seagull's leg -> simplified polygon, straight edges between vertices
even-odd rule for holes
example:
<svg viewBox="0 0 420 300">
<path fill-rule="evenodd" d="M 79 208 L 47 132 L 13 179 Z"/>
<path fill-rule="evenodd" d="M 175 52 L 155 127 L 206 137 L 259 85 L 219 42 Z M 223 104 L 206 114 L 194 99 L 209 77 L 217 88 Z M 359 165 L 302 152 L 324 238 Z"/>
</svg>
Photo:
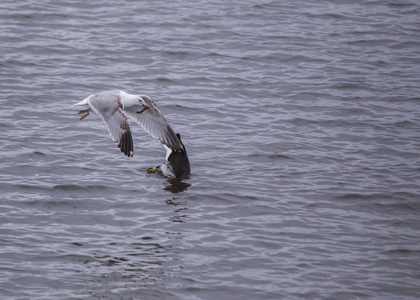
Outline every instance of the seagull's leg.
<svg viewBox="0 0 420 300">
<path fill-rule="evenodd" d="M 80 114 L 84 113 L 84 115 L 79 119 L 81 120 L 88 116 L 91 110 L 90 106 L 88 109 L 82 110 L 77 113 Z"/>
<path fill-rule="evenodd" d="M 150 108 L 150 105 L 142 103 L 142 104 L 144 108 L 140 111 L 137 112 L 137 114 L 139 114 Z"/>
</svg>

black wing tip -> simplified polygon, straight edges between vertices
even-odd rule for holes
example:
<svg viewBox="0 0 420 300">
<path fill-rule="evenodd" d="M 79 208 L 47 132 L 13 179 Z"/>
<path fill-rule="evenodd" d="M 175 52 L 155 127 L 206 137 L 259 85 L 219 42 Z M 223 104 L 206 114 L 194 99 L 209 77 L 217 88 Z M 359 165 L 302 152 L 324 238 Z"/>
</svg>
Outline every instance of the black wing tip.
<svg viewBox="0 0 420 300">
<path fill-rule="evenodd" d="M 121 150 L 122 153 L 128 157 L 133 157 L 133 144 L 132 137 L 130 129 L 127 129 L 121 136 L 118 146 Z"/>
<path fill-rule="evenodd" d="M 176 135 L 182 147 L 180 151 L 183 152 L 187 153 L 186 152 L 186 149 L 182 141 L 181 142 L 181 137 L 180 133 L 176 133 Z"/>
</svg>

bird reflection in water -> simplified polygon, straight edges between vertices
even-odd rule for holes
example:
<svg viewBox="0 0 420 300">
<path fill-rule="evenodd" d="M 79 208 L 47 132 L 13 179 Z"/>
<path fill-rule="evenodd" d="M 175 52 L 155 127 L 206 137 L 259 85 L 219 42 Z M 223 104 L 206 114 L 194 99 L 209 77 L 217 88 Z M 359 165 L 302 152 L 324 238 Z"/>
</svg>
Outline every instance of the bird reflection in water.
<svg viewBox="0 0 420 300">
<path fill-rule="evenodd" d="M 167 180 L 167 184 L 168 183 L 163 189 L 172 193 L 177 193 L 186 191 L 191 185 L 191 184 L 184 182 L 180 179 L 176 178 L 171 178 Z"/>
</svg>

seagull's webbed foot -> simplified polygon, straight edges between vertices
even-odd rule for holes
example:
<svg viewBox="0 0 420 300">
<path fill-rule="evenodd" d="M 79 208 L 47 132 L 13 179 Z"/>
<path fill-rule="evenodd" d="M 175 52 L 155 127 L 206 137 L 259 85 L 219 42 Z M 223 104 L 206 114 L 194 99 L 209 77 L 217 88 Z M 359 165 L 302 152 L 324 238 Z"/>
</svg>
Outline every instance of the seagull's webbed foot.
<svg viewBox="0 0 420 300">
<path fill-rule="evenodd" d="M 139 114 L 150 108 L 150 105 L 142 103 L 142 104 L 144 108 L 140 111 L 137 112 L 137 114 Z"/>
<path fill-rule="evenodd" d="M 88 109 L 82 110 L 77 113 L 79 114 L 83 114 L 81 113 L 85 114 L 79 119 L 81 120 L 88 116 L 90 114 L 91 108 L 89 107 Z"/>
</svg>

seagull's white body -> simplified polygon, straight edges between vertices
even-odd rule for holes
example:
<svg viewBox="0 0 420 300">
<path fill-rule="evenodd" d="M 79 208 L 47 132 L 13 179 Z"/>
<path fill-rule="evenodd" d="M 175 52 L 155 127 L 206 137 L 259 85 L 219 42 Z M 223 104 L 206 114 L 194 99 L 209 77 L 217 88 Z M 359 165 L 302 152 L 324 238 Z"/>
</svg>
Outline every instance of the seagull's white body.
<svg viewBox="0 0 420 300">
<path fill-rule="evenodd" d="M 85 114 L 80 118 L 82 119 L 89 115 L 91 109 L 97 113 L 105 123 L 107 127 L 111 137 L 125 155 L 130 157 L 134 155 L 132 138 L 130 128 L 128 123 L 128 119 L 132 119 L 153 137 L 161 142 L 167 152 L 164 163 L 156 168 L 161 171 L 165 176 L 172 177 L 181 177 L 190 174 L 190 167 L 188 158 L 185 147 L 181 141 L 180 135 L 175 133 L 153 101 L 148 96 L 142 95 L 132 95 L 122 91 L 110 91 L 102 93 L 93 94 L 72 106 L 82 106 L 89 105 L 88 109 L 78 112 Z"/>
</svg>

